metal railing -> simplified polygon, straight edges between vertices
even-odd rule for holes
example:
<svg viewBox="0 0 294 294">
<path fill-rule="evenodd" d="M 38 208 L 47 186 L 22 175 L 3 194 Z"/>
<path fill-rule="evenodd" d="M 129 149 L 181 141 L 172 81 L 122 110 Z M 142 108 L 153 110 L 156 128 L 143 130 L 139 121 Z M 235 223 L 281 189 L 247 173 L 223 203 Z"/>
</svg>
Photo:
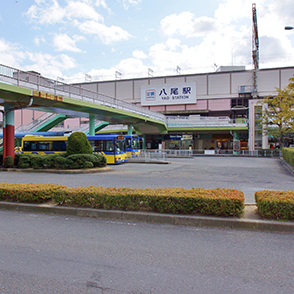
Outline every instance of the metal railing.
<svg viewBox="0 0 294 294">
<path fill-rule="evenodd" d="M 170 127 L 195 127 L 193 126 L 200 127 L 212 127 L 233 126 L 231 125 L 238 126 L 247 126 L 248 122 L 248 120 L 244 118 L 230 119 L 232 118 L 226 117 L 209 117 L 193 115 L 191 115 L 186 117 L 174 116 L 167 116 L 167 126 Z"/>
<path fill-rule="evenodd" d="M 281 157 L 282 155 L 280 150 L 244 150 L 221 149 L 215 149 L 211 150 L 203 149 L 145 149 L 147 150 L 142 150 L 143 153 L 151 153 L 155 155 L 152 155 L 156 158 L 157 154 L 161 154 L 165 153 L 167 157 L 192 157 L 202 155 L 223 156 L 227 155 L 234 156 L 241 156 L 264 157 Z"/>
<path fill-rule="evenodd" d="M 146 150 L 141 150 L 141 156 L 137 159 L 140 160 L 144 160 L 146 162 L 158 160 L 156 161 L 167 161 L 167 152 L 166 154 L 165 150 L 150 150 L 144 149 Z"/>
<path fill-rule="evenodd" d="M 166 119 L 165 115 L 147 109 L 103 94 L 83 88 L 61 82 L 57 80 L 46 78 L 35 72 L 30 72 L 24 71 L 3 65 L 0 64 L 0 82 L 6 83 L 39 91 L 41 91 L 56 95 L 68 97 L 74 99 L 101 105 L 126 111 L 132 113 L 138 114 L 142 116 L 161 121 L 166 123 Z"/>
<path fill-rule="evenodd" d="M 40 116 L 36 119 L 32 121 L 28 124 L 26 125 L 22 125 L 18 126 L 15 130 L 17 132 L 32 132 L 38 128 L 38 127 L 43 125 L 46 121 L 47 122 L 57 116 L 59 114 L 51 113 L 44 113 L 44 114 Z"/>
</svg>

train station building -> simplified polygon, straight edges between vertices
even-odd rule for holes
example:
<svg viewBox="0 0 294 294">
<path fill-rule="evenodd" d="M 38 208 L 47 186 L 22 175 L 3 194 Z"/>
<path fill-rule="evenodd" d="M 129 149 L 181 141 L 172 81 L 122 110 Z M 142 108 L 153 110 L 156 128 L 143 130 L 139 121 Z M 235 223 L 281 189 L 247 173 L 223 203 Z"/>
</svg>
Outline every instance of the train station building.
<svg viewBox="0 0 294 294">
<path fill-rule="evenodd" d="M 257 92 L 253 87 L 253 70 L 247 70 L 242 66 L 220 67 L 216 72 L 168 76 L 86 82 L 74 84 L 75 86 L 134 104 L 165 115 L 167 120 L 167 133 L 161 133 L 157 132 L 144 134 L 147 149 L 156 149 L 160 148 L 167 149 L 222 149 L 255 150 L 268 147 L 269 138 L 261 132 L 261 126 L 256 123 L 256 119 L 260 117 L 261 111 L 258 101 L 269 95 L 275 95 L 276 88 L 283 88 L 288 85 L 290 79 L 294 73 L 294 67 L 259 69 L 257 73 Z M 15 110 L 15 128 L 25 130 L 21 127 L 41 118 L 42 112 L 27 109 Z M 54 129 L 69 131 L 74 131 L 80 129 L 88 123 L 88 118 L 68 118 Z M 117 126 L 109 125 L 99 132 L 128 132 L 129 126 Z M 136 125 L 131 128 L 136 132 Z"/>
<path fill-rule="evenodd" d="M 288 85 L 290 79 L 294 73 L 294 67 L 260 69 L 257 73 L 257 95 L 255 95 L 253 85 L 253 70 L 247 70 L 242 66 L 219 67 L 216 72 L 195 74 L 145 78 L 92 82 L 76 84 L 81 87 L 123 100 L 166 115 L 168 126 L 168 134 L 147 134 L 146 139 L 146 147 L 152 149 L 163 148 L 170 149 L 174 148 L 185 149 L 191 148 L 196 149 L 233 149 L 234 141 L 238 143 L 240 149 L 254 150 L 262 148 L 268 148 L 268 137 L 262 134 L 256 120 L 260 116 L 261 110 L 258 101 L 269 95 L 275 95 L 276 88 L 283 88 Z"/>
</svg>

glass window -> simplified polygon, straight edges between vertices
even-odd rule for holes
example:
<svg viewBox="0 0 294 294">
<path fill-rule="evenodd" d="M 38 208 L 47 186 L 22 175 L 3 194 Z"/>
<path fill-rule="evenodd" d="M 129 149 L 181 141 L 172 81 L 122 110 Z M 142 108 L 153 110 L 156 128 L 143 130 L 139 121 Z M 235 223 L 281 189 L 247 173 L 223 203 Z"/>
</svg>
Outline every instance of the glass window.
<svg viewBox="0 0 294 294">
<path fill-rule="evenodd" d="M 41 151 L 49 151 L 49 142 L 39 142 L 38 146 L 38 150 Z"/>
<path fill-rule="evenodd" d="M 139 149 L 139 140 L 137 139 L 133 139 L 132 144 L 132 148 L 135 149 Z"/>
<path fill-rule="evenodd" d="M 105 141 L 105 151 L 113 152 L 114 150 L 114 142 L 110 140 L 106 140 L 108 141 Z"/>
<path fill-rule="evenodd" d="M 53 151 L 66 151 L 66 142 L 64 141 L 53 141 L 52 148 Z"/>
<path fill-rule="evenodd" d="M 89 141 L 93 151 L 96 152 L 100 152 L 104 150 L 103 145 L 103 141 L 99 140 L 91 140 Z"/>
<path fill-rule="evenodd" d="M 25 141 L 23 144 L 23 150 L 26 151 L 30 151 L 31 149 L 31 142 Z"/>
<path fill-rule="evenodd" d="M 131 139 L 126 139 L 126 148 L 130 148 L 131 146 Z"/>
<path fill-rule="evenodd" d="M 117 140 L 116 143 L 116 152 L 121 152 L 119 151 L 125 152 L 126 148 L 126 145 L 124 140 Z"/>
</svg>

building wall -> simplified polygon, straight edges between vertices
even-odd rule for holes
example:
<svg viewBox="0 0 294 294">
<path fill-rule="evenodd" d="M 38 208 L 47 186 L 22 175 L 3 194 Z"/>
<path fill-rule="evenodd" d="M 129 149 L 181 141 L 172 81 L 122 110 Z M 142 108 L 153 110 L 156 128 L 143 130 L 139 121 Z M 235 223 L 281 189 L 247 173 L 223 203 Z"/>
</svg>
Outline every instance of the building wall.
<svg viewBox="0 0 294 294">
<path fill-rule="evenodd" d="M 238 98 L 240 87 L 245 86 L 252 87 L 253 83 L 252 76 L 254 70 L 240 70 L 242 71 L 220 72 L 205 73 L 199 74 L 179 75 L 166 77 L 143 78 L 126 80 L 117 80 L 76 84 L 76 86 L 87 89 L 128 102 L 140 105 L 141 101 L 141 86 L 151 85 L 196 82 L 196 104 L 162 105 L 146 107 L 154 111 L 176 113 L 177 111 L 182 114 L 199 113 L 204 113 L 215 112 L 219 116 L 226 115 L 231 108 L 231 99 Z M 262 97 L 275 94 L 276 88 L 284 88 L 289 82 L 289 78 L 294 76 L 294 67 L 281 68 L 262 69 L 257 72 L 258 95 Z M 15 127 L 29 124 L 32 120 L 39 117 L 44 113 L 25 109 L 16 111 L 15 120 Z M 81 125 L 81 121 L 87 121 L 87 119 L 79 118 L 66 120 L 64 124 L 65 128 L 70 128 Z M 251 115 L 249 122 L 249 133 L 254 134 L 254 121 Z M 249 110 L 249 116 L 254 107 L 254 103 L 250 103 Z M 198 144 L 204 144 L 203 142 Z"/>
<path fill-rule="evenodd" d="M 164 77 L 145 78 L 141 79 L 121 80 L 97 82 L 85 83 L 77 84 L 83 87 L 113 97 L 133 103 L 140 104 L 141 100 L 141 86 L 144 85 L 169 84 L 175 83 L 196 82 L 197 91 L 197 103 L 201 100 L 223 99 L 236 98 L 238 97 L 240 86 L 248 86 L 252 87 L 253 83 L 253 70 L 244 70 L 242 71 L 220 72 L 216 72 L 199 74 Z M 262 69 L 257 72 L 258 95 L 262 97 L 267 95 L 274 94 L 276 88 L 284 87 L 289 83 L 288 79 L 294 75 L 294 67 L 284 68 Z M 198 109 L 199 107 L 188 106 L 191 109 Z M 179 109 L 183 108 L 182 104 Z"/>
</svg>

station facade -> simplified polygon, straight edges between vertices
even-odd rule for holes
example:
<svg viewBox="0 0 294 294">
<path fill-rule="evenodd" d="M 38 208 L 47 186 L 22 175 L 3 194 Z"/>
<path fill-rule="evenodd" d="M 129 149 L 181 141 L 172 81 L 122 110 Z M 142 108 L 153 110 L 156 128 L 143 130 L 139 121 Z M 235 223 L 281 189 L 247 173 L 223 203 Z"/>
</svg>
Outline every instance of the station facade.
<svg viewBox="0 0 294 294">
<path fill-rule="evenodd" d="M 268 148 L 268 137 L 262 134 L 256 120 L 260 116 L 261 110 L 257 103 L 266 96 L 275 94 L 276 88 L 283 88 L 288 85 L 290 79 L 294 73 L 294 67 L 261 69 L 257 71 L 257 93 L 253 88 L 253 70 L 245 70 L 245 67 L 220 67 L 216 72 L 169 76 L 128 79 L 79 83 L 74 85 L 96 92 L 164 114 L 167 118 L 168 133 L 163 134 L 157 133 L 145 135 L 145 144 L 148 149 L 156 149 L 160 148 L 167 149 L 236 149 L 254 150 L 262 148 Z M 22 126 L 37 120 L 43 113 L 35 110 L 23 109 L 15 111 L 15 126 L 16 130 Z M 62 123 L 63 130 L 76 130 L 88 123 L 88 118 L 71 118 Z M 116 131 L 110 126 L 105 128 L 103 132 L 114 132 Z M 121 131 L 128 132 L 128 126 L 124 126 Z M 62 130 L 59 125 L 58 130 Z M 234 146 L 236 142 L 238 146 Z"/>
<path fill-rule="evenodd" d="M 294 73 L 294 67 L 260 69 L 257 73 L 257 95 L 255 95 L 253 87 L 253 70 L 245 70 L 245 67 L 220 67 L 216 72 L 173 76 L 140 78 L 136 79 L 105 81 L 82 83 L 75 85 L 106 95 L 156 111 L 166 115 L 168 119 L 168 134 L 147 134 L 146 139 L 146 147 L 153 149 L 161 148 L 198 149 L 233 149 L 234 139 L 240 143 L 239 149 L 255 150 L 261 148 L 268 149 L 268 138 L 261 133 L 255 121 L 260 115 L 260 108 L 256 103 L 269 95 L 275 95 L 276 88 L 283 88 L 288 85 L 290 79 Z"/>
</svg>

